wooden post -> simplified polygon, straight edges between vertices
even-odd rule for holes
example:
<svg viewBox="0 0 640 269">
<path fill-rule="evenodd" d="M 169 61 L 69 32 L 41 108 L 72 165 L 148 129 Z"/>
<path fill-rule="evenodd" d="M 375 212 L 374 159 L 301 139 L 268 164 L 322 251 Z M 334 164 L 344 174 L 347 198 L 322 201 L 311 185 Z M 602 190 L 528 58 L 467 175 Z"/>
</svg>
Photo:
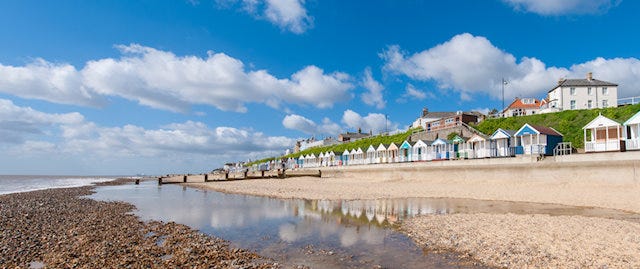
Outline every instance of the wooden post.
<svg viewBox="0 0 640 269">
<path fill-rule="evenodd" d="M 265 171 L 263 169 L 261 172 L 261 177 L 264 178 Z"/>
<path fill-rule="evenodd" d="M 248 175 L 248 170 L 245 170 L 244 173 L 244 179 L 247 179 Z"/>
<path fill-rule="evenodd" d="M 229 172 L 225 172 L 225 180 L 228 179 L 229 179 Z"/>
<path fill-rule="evenodd" d="M 140 181 L 140 179 L 136 179 L 135 182 L 136 185 L 139 185 Z"/>
<path fill-rule="evenodd" d="M 187 183 L 187 175 L 184 175 L 183 178 L 183 183 Z"/>
<path fill-rule="evenodd" d="M 205 174 L 204 177 L 204 181 L 207 182 L 208 180 L 208 174 Z"/>
<path fill-rule="evenodd" d="M 159 177 L 158 180 L 158 185 L 162 185 L 162 177 Z"/>
<path fill-rule="evenodd" d="M 322 175 L 322 171 L 321 170 L 317 170 L 319 171 L 319 176 L 321 179 Z"/>
</svg>

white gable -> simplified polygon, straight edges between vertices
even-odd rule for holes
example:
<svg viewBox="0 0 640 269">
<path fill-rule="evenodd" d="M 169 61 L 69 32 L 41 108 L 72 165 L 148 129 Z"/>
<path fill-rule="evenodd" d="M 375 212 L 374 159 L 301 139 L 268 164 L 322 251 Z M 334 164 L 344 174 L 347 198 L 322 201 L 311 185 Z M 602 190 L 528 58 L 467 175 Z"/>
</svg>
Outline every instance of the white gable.
<svg viewBox="0 0 640 269">
<path fill-rule="evenodd" d="M 474 134 L 467 142 L 473 143 L 476 142 L 480 142 L 485 141 L 487 140 L 482 137 L 476 134 Z"/>
<path fill-rule="evenodd" d="M 398 148 L 397 144 L 396 146 L 395 143 L 391 143 L 387 149 L 388 150 L 397 150 Z"/>
<path fill-rule="evenodd" d="M 320 158 L 324 158 L 325 157 L 324 153 L 321 152 L 318 157 Z"/>
<path fill-rule="evenodd" d="M 343 153 L 342 155 L 349 155 L 350 153 L 348 149 L 346 149 Z"/>
<path fill-rule="evenodd" d="M 422 140 L 418 140 L 414 145 L 413 147 L 428 147 L 428 145 Z"/>
<path fill-rule="evenodd" d="M 512 137 L 502 129 L 498 129 L 490 138 L 491 140 L 504 139 L 508 139 Z"/>
<path fill-rule="evenodd" d="M 372 146 L 374 145 L 370 145 L 367 150 L 367 152 L 373 152 L 377 150 Z"/>
<path fill-rule="evenodd" d="M 601 115 L 600 115 L 586 125 L 583 129 L 592 129 L 604 127 L 612 127 L 621 126 L 621 124 L 608 118 Z"/>
<path fill-rule="evenodd" d="M 358 148 L 356 152 L 356 153 L 361 154 L 363 153 L 363 150 L 360 148 Z"/>
<path fill-rule="evenodd" d="M 385 151 L 386 149 L 384 145 L 382 144 L 381 144 L 377 147 L 377 151 Z"/>
<path fill-rule="evenodd" d="M 625 126 L 637 124 L 640 124 L 640 111 L 637 113 L 624 123 Z"/>
<path fill-rule="evenodd" d="M 356 149 L 352 149 L 350 152 L 351 155 L 357 154 L 357 153 Z"/>
</svg>

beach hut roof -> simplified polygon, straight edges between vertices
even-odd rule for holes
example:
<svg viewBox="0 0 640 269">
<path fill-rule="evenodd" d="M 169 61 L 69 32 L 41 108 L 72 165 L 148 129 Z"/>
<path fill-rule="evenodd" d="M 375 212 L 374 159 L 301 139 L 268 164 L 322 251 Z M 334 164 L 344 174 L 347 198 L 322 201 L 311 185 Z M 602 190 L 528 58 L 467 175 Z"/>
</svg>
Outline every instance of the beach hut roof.
<svg viewBox="0 0 640 269">
<path fill-rule="evenodd" d="M 509 138 L 513 137 L 516 133 L 516 131 L 514 130 L 507 130 L 499 128 L 492 134 L 493 135 L 489 138 L 492 140 Z"/>
<path fill-rule="evenodd" d="M 476 142 L 480 142 L 488 140 L 483 136 L 478 134 L 474 134 L 467 142 L 473 143 Z"/>
<path fill-rule="evenodd" d="M 640 124 L 640 111 L 638 112 L 624 123 L 625 126 L 636 124 Z"/>
<path fill-rule="evenodd" d="M 449 141 L 445 139 L 439 138 L 434 141 L 433 141 L 432 145 L 442 145 L 451 144 L 450 141 Z"/>
<path fill-rule="evenodd" d="M 387 149 L 386 146 L 381 143 L 377 148 L 376 150 L 379 151 L 383 151 Z"/>
<path fill-rule="evenodd" d="M 345 151 L 341 154 L 344 155 L 349 155 L 350 153 L 351 152 L 347 149 L 345 149 Z"/>
<path fill-rule="evenodd" d="M 541 126 L 537 125 L 530 125 L 527 123 L 521 127 L 516 133 L 515 136 L 522 136 L 532 134 L 543 134 L 551 136 L 563 136 L 561 133 L 550 127 Z"/>
<path fill-rule="evenodd" d="M 464 143 L 465 141 L 466 140 L 458 135 L 455 135 L 452 140 L 453 143 Z"/>
<path fill-rule="evenodd" d="M 316 158 L 315 154 L 314 153 L 310 153 L 312 154 L 308 155 L 309 158 Z"/>
<path fill-rule="evenodd" d="M 363 153 L 363 150 L 359 147 L 356 151 L 356 153 L 361 154 Z"/>
<path fill-rule="evenodd" d="M 594 129 L 600 127 L 612 127 L 621 126 L 621 124 L 604 116 L 600 115 L 583 127 L 583 129 Z"/>
<path fill-rule="evenodd" d="M 350 152 L 350 154 L 353 154 L 351 155 L 356 154 L 357 154 L 357 150 L 356 149 L 352 149 Z"/>
<path fill-rule="evenodd" d="M 417 147 L 427 147 L 430 143 L 429 141 L 419 140 L 412 146 Z"/>
<path fill-rule="evenodd" d="M 401 145 L 400 148 L 407 149 L 408 149 L 412 148 L 415 143 L 416 142 L 409 142 L 405 140 Z"/>
<path fill-rule="evenodd" d="M 376 150 L 374 146 L 372 145 L 370 145 L 367 150 L 367 152 L 375 152 Z"/>
<path fill-rule="evenodd" d="M 330 151 L 329 154 L 329 156 L 335 156 L 335 153 L 332 151 Z"/>
<path fill-rule="evenodd" d="M 318 157 L 320 158 L 324 158 L 325 156 L 326 155 L 322 152 L 321 152 Z"/>
<path fill-rule="evenodd" d="M 398 148 L 398 146 L 394 143 L 392 142 L 387 148 L 387 150 L 397 150 Z"/>
</svg>

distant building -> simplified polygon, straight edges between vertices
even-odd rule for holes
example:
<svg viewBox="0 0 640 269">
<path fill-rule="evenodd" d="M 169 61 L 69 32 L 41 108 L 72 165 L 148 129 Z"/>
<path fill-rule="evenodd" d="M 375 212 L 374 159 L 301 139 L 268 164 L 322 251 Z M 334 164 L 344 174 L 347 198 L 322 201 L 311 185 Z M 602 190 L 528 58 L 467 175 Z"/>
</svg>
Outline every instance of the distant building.
<svg viewBox="0 0 640 269">
<path fill-rule="evenodd" d="M 339 134 L 337 141 L 340 142 L 347 142 L 356 140 L 372 136 L 372 132 L 371 131 L 368 133 L 362 133 L 361 129 L 359 128 L 357 133 L 355 132 L 348 132 L 341 134 Z"/>
<path fill-rule="evenodd" d="M 520 98 L 516 97 L 514 101 L 502 112 L 504 117 L 509 117 L 529 115 L 540 114 L 541 107 L 546 104 L 546 100 L 541 101 L 535 98 Z"/>
<path fill-rule="evenodd" d="M 327 146 L 336 144 L 340 143 L 338 141 L 331 137 L 326 138 L 321 140 L 316 140 L 315 137 L 311 137 L 311 138 L 303 140 L 296 141 L 296 145 L 294 147 L 293 152 L 295 153 L 311 148 L 316 147 Z"/>
<path fill-rule="evenodd" d="M 617 107 L 618 103 L 617 84 L 600 80 L 594 79 L 591 72 L 588 72 L 585 79 L 561 79 L 555 87 L 548 92 L 548 107 L 553 109 L 564 110 L 588 109 L 614 107 Z"/>
<path fill-rule="evenodd" d="M 412 125 L 412 128 L 422 127 L 425 131 L 433 131 L 452 127 L 461 125 L 461 123 L 469 124 L 470 123 L 476 123 L 485 117 L 481 113 L 475 112 L 464 112 L 460 111 L 454 112 L 429 112 L 427 108 L 424 108 L 420 117 L 416 119 Z"/>
</svg>

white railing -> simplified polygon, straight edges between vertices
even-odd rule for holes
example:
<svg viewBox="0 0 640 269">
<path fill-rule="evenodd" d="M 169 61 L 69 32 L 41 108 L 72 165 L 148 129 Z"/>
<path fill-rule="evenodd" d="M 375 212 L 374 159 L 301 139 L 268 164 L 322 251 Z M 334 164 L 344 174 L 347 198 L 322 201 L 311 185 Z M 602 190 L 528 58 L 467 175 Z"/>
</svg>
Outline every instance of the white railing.
<svg viewBox="0 0 640 269">
<path fill-rule="evenodd" d="M 626 150 L 631 150 L 640 149 L 640 138 L 634 138 L 632 139 L 627 139 L 626 142 Z"/>
<path fill-rule="evenodd" d="M 622 105 L 634 105 L 640 103 L 640 96 L 637 96 L 635 97 L 621 98 L 617 100 L 619 106 Z"/>
<path fill-rule="evenodd" d="M 613 151 L 620 150 L 620 140 L 610 140 L 612 141 L 601 142 L 595 141 L 591 141 L 585 142 L 585 152 L 592 152 L 609 151 Z"/>
</svg>

